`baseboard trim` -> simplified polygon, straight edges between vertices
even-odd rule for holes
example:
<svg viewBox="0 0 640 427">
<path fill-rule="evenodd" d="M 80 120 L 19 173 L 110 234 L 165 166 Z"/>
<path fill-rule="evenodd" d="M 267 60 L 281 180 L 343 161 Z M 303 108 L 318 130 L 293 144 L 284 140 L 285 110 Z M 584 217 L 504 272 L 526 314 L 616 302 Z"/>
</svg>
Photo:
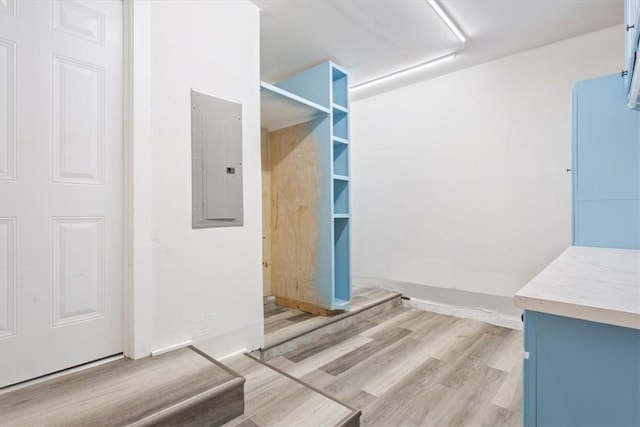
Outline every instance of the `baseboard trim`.
<svg viewBox="0 0 640 427">
<path fill-rule="evenodd" d="M 403 299 L 403 304 L 420 309 L 453 316 L 477 320 L 514 329 L 522 329 L 522 323 L 520 319 L 521 310 L 515 307 L 512 298 L 502 296 L 471 292 L 450 288 L 446 288 L 368 277 L 353 277 L 354 286 L 378 289 L 385 289 L 402 293 Z"/>
<path fill-rule="evenodd" d="M 182 342 L 171 345 L 164 347 L 151 351 L 151 357 L 156 356 L 176 350 L 186 347 L 190 346 L 194 343 L 191 339 L 186 341 Z"/>
<path fill-rule="evenodd" d="M 245 354 L 248 352 L 248 349 L 244 348 L 246 349 L 239 350 L 219 358 L 217 360 L 221 362 L 225 362 L 226 361 Z"/>
<path fill-rule="evenodd" d="M 495 325 L 513 329 L 522 330 L 522 323 L 519 317 L 478 308 L 454 306 L 446 304 L 414 298 L 403 298 L 403 305 L 423 310 L 451 316 L 476 320 Z"/>
</svg>

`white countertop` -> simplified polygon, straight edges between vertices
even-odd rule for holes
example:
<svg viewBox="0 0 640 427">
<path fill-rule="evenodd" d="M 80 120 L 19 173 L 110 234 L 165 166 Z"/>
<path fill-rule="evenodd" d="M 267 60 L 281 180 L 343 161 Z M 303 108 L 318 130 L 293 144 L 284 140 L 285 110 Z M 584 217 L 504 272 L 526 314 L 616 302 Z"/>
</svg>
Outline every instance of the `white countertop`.
<svg viewBox="0 0 640 427">
<path fill-rule="evenodd" d="M 609 324 L 631 328 L 640 329 L 640 250 L 615 249 L 571 246 L 532 280 L 515 294 L 514 300 L 516 306 L 524 309 Z"/>
</svg>

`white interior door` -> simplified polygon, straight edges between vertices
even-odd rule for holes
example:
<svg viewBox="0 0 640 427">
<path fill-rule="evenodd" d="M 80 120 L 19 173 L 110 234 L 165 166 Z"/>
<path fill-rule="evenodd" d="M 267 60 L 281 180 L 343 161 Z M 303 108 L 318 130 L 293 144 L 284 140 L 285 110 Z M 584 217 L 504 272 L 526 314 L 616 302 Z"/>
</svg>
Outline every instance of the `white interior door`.
<svg viewBox="0 0 640 427">
<path fill-rule="evenodd" d="M 122 44 L 122 1 L 0 0 L 0 359 L 0 387 L 122 352 L 123 242 Z"/>
</svg>

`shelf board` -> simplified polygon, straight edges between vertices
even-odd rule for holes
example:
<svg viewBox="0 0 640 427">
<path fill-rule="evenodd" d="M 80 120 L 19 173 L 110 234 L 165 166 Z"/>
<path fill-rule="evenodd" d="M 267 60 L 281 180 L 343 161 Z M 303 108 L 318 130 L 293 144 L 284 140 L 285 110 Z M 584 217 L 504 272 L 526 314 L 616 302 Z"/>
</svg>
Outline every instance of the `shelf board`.
<svg viewBox="0 0 640 427">
<path fill-rule="evenodd" d="M 269 131 L 273 131 L 309 121 L 327 115 L 331 112 L 326 108 L 292 93 L 265 82 L 261 82 L 261 127 L 265 128 Z"/>
<path fill-rule="evenodd" d="M 333 177 L 334 180 L 347 181 L 348 181 L 351 179 L 347 176 L 342 175 L 338 175 L 334 174 Z"/>
<path fill-rule="evenodd" d="M 349 112 L 348 108 L 345 107 L 341 105 L 334 103 L 332 103 L 332 108 L 336 110 L 338 110 L 345 114 Z"/>
<path fill-rule="evenodd" d="M 348 219 L 350 218 L 350 214 L 346 213 L 342 213 L 340 214 L 334 213 L 333 216 L 334 219 Z"/>
<path fill-rule="evenodd" d="M 330 65 L 332 70 L 332 80 L 334 81 L 348 76 L 346 70 L 341 67 L 330 61 Z"/>
<path fill-rule="evenodd" d="M 333 136 L 333 141 L 336 142 L 344 144 L 349 144 L 349 141 L 347 139 L 335 136 Z"/>
</svg>

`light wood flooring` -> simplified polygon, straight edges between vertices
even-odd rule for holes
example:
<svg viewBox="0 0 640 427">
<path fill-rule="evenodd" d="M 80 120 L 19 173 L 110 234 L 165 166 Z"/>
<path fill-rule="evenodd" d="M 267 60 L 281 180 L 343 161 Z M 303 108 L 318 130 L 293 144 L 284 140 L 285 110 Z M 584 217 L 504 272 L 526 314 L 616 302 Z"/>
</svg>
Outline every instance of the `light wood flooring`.
<svg viewBox="0 0 640 427">
<path fill-rule="evenodd" d="M 268 363 L 362 411 L 361 426 L 521 426 L 522 364 L 522 332 L 467 319 L 463 319 L 401 306 L 357 323 L 347 330 L 322 339 L 305 348 L 295 349 L 272 359 Z M 266 313 L 267 321 L 275 316 L 291 320 L 282 310 L 277 314 Z M 330 425 L 317 417 L 315 425 Z M 246 404 L 250 406 L 251 398 L 248 394 Z"/>
<path fill-rule="evenodd" d="M 242 413 L 242 386 L 245 379 L 189 347 L 168 353 L 138 360 L 121 359 L 65 375 L 40 383 L 0 393 L 0 425 L 4 427 L 15 426 L 89 426 L 93 427 L 135 425 L 180 425 L 185 426 L 202 425 L 213 420 L 225 421 Z"/>
<path fill-rule="evenodd" d="M 243 415 L 228 422 L 226 426 L 252 427 L 259 426 L 278 426 L 287 427 L 320 425 L 327 426 L 336 426 L 349 425 L 354 418 L 357 420 L 358 410 L 346 406 L 270 368 L 265 364 L 247 355 L 243 355 L 225 362 L 225 364 L 245 377 L 245 411 Z"/>
</svg>

